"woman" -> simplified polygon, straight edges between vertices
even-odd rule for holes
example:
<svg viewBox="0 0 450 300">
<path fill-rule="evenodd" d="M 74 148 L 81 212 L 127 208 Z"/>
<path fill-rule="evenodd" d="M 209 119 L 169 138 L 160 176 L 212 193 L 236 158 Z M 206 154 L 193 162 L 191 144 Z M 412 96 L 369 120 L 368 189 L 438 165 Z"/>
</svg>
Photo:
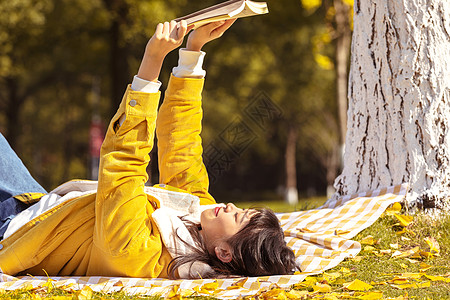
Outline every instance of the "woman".
<svg viewBox="0 0 450 300">
<path fill-rule="evenodd" d="M 40 201 L 28 208 L 14 206 L 16 215 L 9 213 L 10 219 L 0 245 L 0 268 L 6 274 L 93 275 L 143 277 L 190 278 L 237 275 L 251 276 L 293 273 L 295 266 L 293 253 L 286 245 L 276 216 L 269 210 L 242 210 L 232 204 L 218 205 L 208 191 L 208 176 L 201 159 L 202 149 L 200 136 L 202 115 L 201 96 L 205 73 L 201 66 L 205 53 L 200 51 L 204 44 L 221 36 L 235 20 L 210 23 L 190 33 L 185 49 L 180 50 L 179 65 L 174 68 L 161 108 L 157 111 L 160 95 L 158 78 L 164 58 L 171 51 L 179 47 L 190 30 L 184 21 L 158 24 L 155 33 L 149 41 L 137 75 L 127 89 L 117 112 L 110 124 L 102 147 L 98 186 L 92 182 L 72 181 L 62 185 L 48 194 L 28 194 L 14 197 L 14 201 L 37 197 Z M 145 187 L 148 178 L 146 169 L 153 144 L 155 129 L 157 135 L 161 186 Z M 9 192 L 9 196 L 26 192 L 43 192 L 34 182 L 29 188 Z M 27 173 L 23 181 L 32 181 Z"/>
</svg>

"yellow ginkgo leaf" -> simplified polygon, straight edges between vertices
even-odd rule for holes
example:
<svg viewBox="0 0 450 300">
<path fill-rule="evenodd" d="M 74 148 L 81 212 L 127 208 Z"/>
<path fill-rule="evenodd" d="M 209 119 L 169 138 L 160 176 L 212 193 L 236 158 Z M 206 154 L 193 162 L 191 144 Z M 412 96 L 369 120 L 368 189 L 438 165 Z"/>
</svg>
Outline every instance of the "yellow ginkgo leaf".
<svg viewBox="0 0 450 300">
<path fill-rule="evenodd" d="M 413 220 L 413 216 L 403 215 L 401 215 L 394 213 L 394 215 L 399 221 L 401 226 L 407 227 Z"/>
<path fill-rule="evenodd" d="M 323 279 L 330 283 L 335 281 L 337 278 L 341 276 L 341 273 L 337 272 L 335 272 L 325 273 L 327 272 L 323 273 Z"/>
<path fill-rule="evenodd" d="M 302 299 L 308 295 L 310 293 L 307 291 L 301 291 L 293 289 L 290 290 L 290 291 L 286 293 L 287 298 L 290 299 Z"/>
<path fill-rule="evenodd" d="M 373 286 L 362 281 L 358 279 L 355 279 L 354 281 L 347 283 L 346 283 L 343 285 L 346 289 L 354 291 L 366 291 L 372 288 L 373 288 Z"/>
<path fill-rule="evenodd" d="M 315 293 L 316 292 L 327 293 L 331 292 L 331 286 L 327 284 L 316 283 L 316 284 L 312 286 L 312 287 Z"/>
<path fill-rule="evenodd" d="M 263 293 L 262 294 L 260 298 L 263 299 L 277 299 L 281 293 L 285 295 L 283 296 L 287 298 L 285 294 L 285 291 L 279 288 L 275 288 Z M 281 297 L 283 297 L 282 295 Z"/>
<path fill-rule="evenodd" d="M 374 237 L 370 235 L 368 236 L 367 236 L 360 241 L 361 244 L 370 245 L 374 245 L 379 243 L 379 239 L 374 239 Z"/>
<path fill-rule="evenodd" d="M 402 263 L 400 263 L 400 266 L 405 269 L 409 268 L 408 267 L 406 264 Z"/>
<path fill-rule="evenodd" d="M 446 278 L 442 276 L 436 276 L 424 274 L 426 275 L 423 275 L 432 281 L 445 281 L 443 282 L 447 281 L 447 278 Z"/>
<path fill-rule="evenodd" d="M 417 246 L 413 248 L 405 251 L 400 251 L 398 250 L 393 253 L 392 255 L 393 259 L 394 257 L 398 259 L 399 258 L 413 257 L 414 256 L 419 254 L 420 252 L 420 250 L 418 246 Z"/>
<path fill-rule="evenodd" d="M 235 282 L 230 286 L 227 288 L 228 290 L 231 289 L 235 289 L 242 288 L 243 286 L 246 282 L 248 278 L 245 278 L 241 279 Z"/>
<path fill-rule="evenodd" d="M 392 286 L 399 289 L 419 288 L 424 288 L 432 286 L 431 285 L 430 281 L 425 281 L 427 282 L 416 282 L 401 284 L 394 284 L 390 285 Z"/>
<path fill-rule="evenodd" d="M 423 262 L 420 262 L 419 267 L 420 272 L 424 272 L 429 269 L 433 267 Z"/>
<path fill-rule="evenodd" d="M 374 251 L 377 249 L 371 246 L 365 246 L 363 250 L 363 251 L 370 252 Z"/>
<path fill-rule="evenodd" d="M 401 204 L 397 202 L 393 204 L 393 205 L 386 209 L 385 214 L 387 215 L 391 215 L 398 214 L 401 210 Z"/>
<path fill-rule="evenodd" d="M 77 296 L 77 299 L 82 300 L 92 299 L 93 294 L 93 290 L 88 286 L 86 286 L 88 285 L 84 286 L 82 290 L 81 290 Z"/>
<path fill-rule="evenodd" d="M 166 298 L 167 299 L 174 299 L 178 296 L 179 286 L 180 285 L 173 285 L 170 291 L 167 293 Z M 194 289 L 195 291 L 195 288 Z"/>
<path fill-rule="evenodd" d="M 218 287 L 218 282 L 216 281 L 215 281 L 208 283 L 204 284 L 201 288 L 204 290 L 212 291 L 217 289 Z"/>
<path fill-rule="evenodd" d="M 440 247 L 438 243 L 434 237 L 428 237 L 424 239 L 430 248 L 430 252 L 433 254 L 439 254 L 440 250 Z"/>
</svg>

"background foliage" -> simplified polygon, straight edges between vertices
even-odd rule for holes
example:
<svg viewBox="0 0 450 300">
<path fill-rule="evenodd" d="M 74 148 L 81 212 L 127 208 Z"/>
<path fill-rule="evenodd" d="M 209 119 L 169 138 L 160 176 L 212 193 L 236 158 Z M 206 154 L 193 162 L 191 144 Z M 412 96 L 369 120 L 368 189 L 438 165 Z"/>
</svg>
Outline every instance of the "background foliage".
<svg viewBox="0 0 450 300">
<path fill-rule="evenodd" d="M 143 50 L 157 23 L 177 17 L 218 2 L 217 1 L 157 0 L 11 0 L 0 2 L 0 129 L 35 177 L 48 190 L 69 179 L 90 177 L 89 130 L 93 116 L 99 116 L 105 126 L 115 111 L 125 88 L 136 72 Z M 205 46 L 207 78 L 204 94 L 204 126 L 203 135 L 205 146 L 214 142 L 238 116 L 246 123 L 244 111 L 261 92 L 281 111 L 281 117 L 271 118 L 264 128 L 250 127 L 253 138 L 245 150 L 233 159 L 226 170 L 212 182 L 211 188 L 218 201 L 243 198 L 245 194 L 260 199 L 283 189 L 286 180 L 285 159 L 289 129 L 295 130 L 295 152 L 298 189 L 303 194 L 326 194 L 328 168 L 338 168 L 328 162 L 339 145 L 338 119 L 335 96 L 334 45 L 334 17 L 333 2 L 312 0 L 268 0 L 269 15 L 239 20 L 220 40 Z M 161 78 L 164 90 L 172 67 L 176 65 L 178 56 L 175 51 L 166 58 Z M 149 170 L 157 182 L 157 164 L 153 163 Z"/>
</svg>

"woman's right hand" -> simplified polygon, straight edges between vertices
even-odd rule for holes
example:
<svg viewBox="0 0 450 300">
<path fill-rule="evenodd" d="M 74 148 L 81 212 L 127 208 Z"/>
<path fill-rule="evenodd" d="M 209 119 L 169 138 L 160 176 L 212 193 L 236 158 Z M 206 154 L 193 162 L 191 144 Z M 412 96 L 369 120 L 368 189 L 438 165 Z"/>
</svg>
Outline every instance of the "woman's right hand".
<svg viewBox="0 0 450 300">
<path fill-rule="evenodd" d="M 186 22 L 184 20 L 178 23 L 175 21 L 167 22 L 158 24 L 154 34 L 148 42 L 145 51 L 137 76 L 142 79 L 150 81 L 157 81 L 162 65 L 164 59 L 167 54 L 181 45 L 186 34 L 191 30 L 193 26 L 188 27 Z"/>
<path fill-rule="evenodd" d="M 218 38 L 222 36 L 225 31 L 234 23 L 236 19 L 228 19 L 230 20 L 213 22 L 202 26 L 194 30 L 189 36 L 187 42 L 186 49 L 192 51 L 201 51 L 201 49 L 206 43 L 210 41 Z"/>
</svg>

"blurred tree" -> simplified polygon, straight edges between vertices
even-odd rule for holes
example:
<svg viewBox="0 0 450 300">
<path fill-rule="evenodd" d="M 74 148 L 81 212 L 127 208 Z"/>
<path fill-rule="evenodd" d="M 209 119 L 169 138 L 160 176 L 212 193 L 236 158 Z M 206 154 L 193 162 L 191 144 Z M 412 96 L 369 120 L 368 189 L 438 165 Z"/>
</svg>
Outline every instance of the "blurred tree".
<svg viewBox="0 0 450 300">
<path fill-rule="evenodd" d="M 318 171 L 317 164 L 326 163 L 326 159 L 319 158 L 323 151 L 306 150 L 318 146 L 306 139 L 312 135 L 305 133 L 319 131 L 323 123 L 311 121 L 324 115 L 321 111 L 328 111 L 330 116 L 336 116 L 336 106 L 333 100 L 334 77 L 333 64 L 329 58 L 333 56 L 333 48 L 329 41 L 327 24 L 323 20 L 326 9 L 317 9 L 313 12 L 305 10 L 298 1 L 269 2 L 269 15 L 242 20 L 238 20 L 233 29 L 224 36 L 221 42 L 228 47 L 209 46 L 213 51 L 207 50 L 208 76 L 206 95 L 212 100 L 205 101 L 205 124 L 220 133 L 234 118 L 233 116 L 242 112 L 260 90 L 264 90 L 273 102 L 282 108 L 283 120 L 273 120 L 260 131 L 253 128 L 258 137 L 243 156 L 236 158 L 239 162 L 230 171 L 233 178 L 239 177 L 243 189 L 249 186 L 251 181 L 261 183 L 258 188 L 272 188 L 280 183 L 285 187 L 286 195 L 295 195 L 291 199 L 295 202 L 297 191 L 297 176 L 305 178 L 305 173 Z M 300 173 L 296 172 L 297 158 L 300 158 L 300 164 L 306 167 Z M 315 153 L 316 164 L 309 159 L 309 152 Z M 332 145 L 338 143 L 335 138 L 324 142 Z M 302 188 L 314 184 L 301 180 Z M 245 169 L 250 179 L 243 179 L 243 169 Z M 334 132 L 337 126 L 330 126 L 327 130 Z M 206 137 L 212 138 L 210 130 L 207 129 Z M 255 165 L 266 166 L 264 171 Z M 255 168 L 262 172 L 252 172 Z M 251 167 L 247 162 L 254 162 Z M 286 171 L 279 173 L 280 168 Z M 284 182 L 280 182 L 280 178 L 284 178 Z M 211 82 L 216 83 L 213 88 Z M 338 137 L 338 133 L 331 136 Z M 267 184 L 267 177 L 271 183 Z"/>
</svg>

